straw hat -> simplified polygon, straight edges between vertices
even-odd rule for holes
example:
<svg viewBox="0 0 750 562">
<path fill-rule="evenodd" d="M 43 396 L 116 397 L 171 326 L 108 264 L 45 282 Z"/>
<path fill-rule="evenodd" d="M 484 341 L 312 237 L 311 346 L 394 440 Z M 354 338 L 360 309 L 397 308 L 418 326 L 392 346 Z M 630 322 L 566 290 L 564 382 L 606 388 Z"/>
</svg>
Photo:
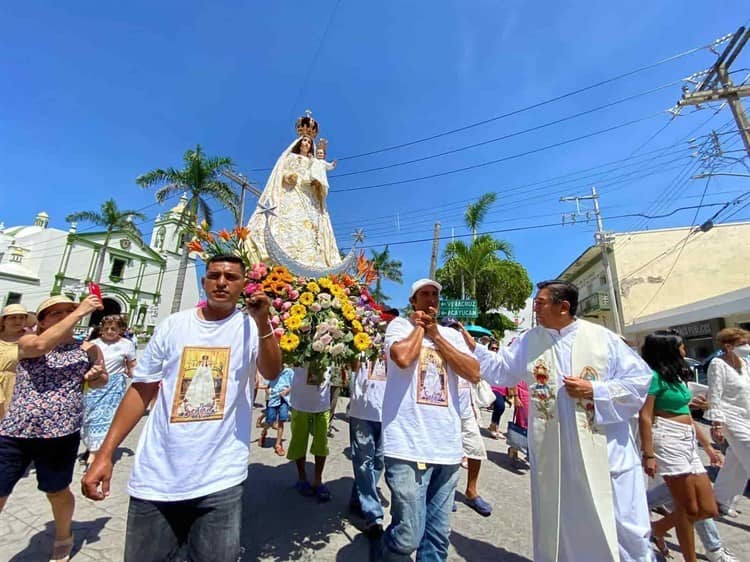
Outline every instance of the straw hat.
<svg viewBox="0 0 750 562">
<path fill-rule="evenodd" d="M 29 328 L 33 327 L 37 323 L 36 314 L 28 312 L 24 306 L 19 304 L 11 304 L 4 307 L 0 313 L 0 318 L 7 316 L 14 315 L 19 315 L 21 314 L 26 316 L 26 327 Z"/>
<path fill-rule="evenodd" d="M 55 295 L 45 300 L 39 305 L 37 309 L 36 314 L 38 316 L 46 309 L 58 304 L 69 304 L 74 305 L 75 308 L 79 305 L 73 301 L 68 297 L 64 295 Z"/>
</svg>

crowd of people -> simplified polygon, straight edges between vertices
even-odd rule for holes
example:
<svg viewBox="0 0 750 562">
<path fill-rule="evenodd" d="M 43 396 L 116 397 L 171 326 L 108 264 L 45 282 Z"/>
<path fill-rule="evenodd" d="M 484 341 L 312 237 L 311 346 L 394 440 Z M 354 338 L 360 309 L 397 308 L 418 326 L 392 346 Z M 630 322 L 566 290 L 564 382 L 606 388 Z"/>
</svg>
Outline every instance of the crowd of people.
<svg viewBox="0 0 750 562">
<path fill-rule="evenodd" d="M 173 314 L 158 327 L 138 361 L 120 316 L 104 316 L 98 337 L 82 342 L 72 336 L 77 323 L 103 305 L 95 295 L 76 303 L 61 295 L 48 298 L 32 314 L 18 304 L 5 307 L 0 317 L 0 508 L 33 462 L 39 488 L 49 500 L 56 528 L 51 561 L 70 558 L 75 501 L 71 488 L 76 457 L 85 465 L 81 492 L 92 501 L 104 501 L 110 493 L 114 452 L 150 409 L 139 439 L 127 490 L 129 501 L 124 557 L 129 562 L 173 560 L 236 561 L 240 556 L 243 487 L 248 471 L 255 386 L 265 391 L 265 409 L 258 421 L 260 447 L 275 434 L 274 451 L 297 466 L 296 492 L 323 503 L 332 500 L 324 475 L 339 394 L 348 389 L 347 412 L 353 476 L 348 508 L 362 520 L 374 560 L 447 560 L 461 466 L 467 469 L 465 503 L 482 516 L 491 517 L 494 506 L 479 491 L 480 468 L 487 457 L 481 411 L 492 410 L 486 437 L 508 440 L 508 453 L 515 466 L 529 468 L 534 561 L 652 561 L 655 549 L 667 556 L 666 534 L 674 528 L 683 560 L 696 561 L 695 532 L 712 562 L 738 560 L 724 546 L 713 518 L 733 515 L 750 476 L 750 332 L 727 327 L 716 336 L 721 352 L 708 366 L 708 391 L 689 387 L 684 343 L 677 333 L 666 329 L 646 336 L 640 355 L 615 333 L 577 317 L 578 291 L 574 285 L 558 280 L 539 283 L 533 303 L 538 325 L 503 348 L 493 340 L 477 341 L 457 319 L 437 319 L 441 284 L 424 278 L 411 285 L 408 314 L 391 308 L 381 315 L 387 324 L 384 348 L 345 367 L 331 367 L 318 379 L 309 369 L 285 364 L 268 316 L 270 301 L 262 291 L 244 296 L 246 266 L 236 256 L 215 256 L 208 260 L 203 281 L 206 305 Z M 720 471 L 714 488 L 700 457 L 700 449 Z M 382 478 L 390 490 L 389 519 L 377 486 Z M 702 409 L 712 425 L 707 435 L 690 410 Z M 500 422 L 507 404 L 514 412 L 505 432 Z M 308 452 L 314 461 L 314 474 L 306 473 Z M 284 426 L 288 423 L 292 433 L 284 449 Z"/>
</svg>

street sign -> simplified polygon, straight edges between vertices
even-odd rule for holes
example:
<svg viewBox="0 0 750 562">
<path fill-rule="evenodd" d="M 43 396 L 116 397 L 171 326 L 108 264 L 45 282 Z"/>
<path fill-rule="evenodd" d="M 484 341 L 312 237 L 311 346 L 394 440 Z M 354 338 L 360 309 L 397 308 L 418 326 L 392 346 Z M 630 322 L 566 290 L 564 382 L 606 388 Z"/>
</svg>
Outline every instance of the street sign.
<svg viewBox="0 0 750 562">
<path fill-rule="evenodd" d="M 478 318 L 478 310 L 477 301 L 473 299 L 457 299 L 449 300 L 440 300 L 440 303 L 438 317 L 450 317 L 470 319 Z"/>
</svg>

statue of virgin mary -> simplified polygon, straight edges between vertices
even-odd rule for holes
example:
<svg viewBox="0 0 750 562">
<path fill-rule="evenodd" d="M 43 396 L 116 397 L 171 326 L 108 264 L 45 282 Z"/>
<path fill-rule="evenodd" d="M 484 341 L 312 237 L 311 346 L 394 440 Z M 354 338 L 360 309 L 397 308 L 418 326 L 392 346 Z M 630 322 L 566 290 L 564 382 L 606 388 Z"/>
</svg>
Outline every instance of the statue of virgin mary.
<svg viewBox="0 0 750 562">
<path fill-rule="evenodd" d="M 303 267 L 324 269 L 334 267 L 342 263 L 325 202 L 327 193 L 324 186 L 311 176 L 315 154 L 314 140 L 318 133 L 318 124 L 308 113 L 305 117 L 298 118 L 296 126 L 298 136 L 282 153 L 273 168 L 264 190 L 259 199 L 257 207 L 249 221 L 248 253 L 253 261 L 275 263 L 279 261 L 266 246 L 266 220 L 271 238 L 284 255 Z"/>
</svg>

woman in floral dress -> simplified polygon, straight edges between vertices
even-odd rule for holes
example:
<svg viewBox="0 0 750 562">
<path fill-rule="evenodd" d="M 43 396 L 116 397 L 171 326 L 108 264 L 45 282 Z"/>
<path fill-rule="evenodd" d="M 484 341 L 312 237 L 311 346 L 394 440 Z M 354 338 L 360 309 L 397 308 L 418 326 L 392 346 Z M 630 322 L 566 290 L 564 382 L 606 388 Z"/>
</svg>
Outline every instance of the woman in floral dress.
<svg viewBox="0 0 750 562">
<path fill-rule="evenodd" d="M 75 503 L 70 487 L 80 438 L 80 431 L 83 414 L 83 385 L 85 380 L 93 388 L 107 383 L 107 377 L 101 352 L 97 346 L 90 346 L 87 351 L 73 337 L 74 327 L 81 319 L 103 306 L 98 297 L 91 295 L 77 305 L 65 296 L 59 295 L 46 300 L 37 308 L 38 328 L 37 333 L 24 335 L 18 341 L 19 360 L 14 394 L 6 416 L 0 423 L 0 511 L 3 508 L 13 488 L 33 462 L 35 467 L 39 490 L 45 492 L 51 505 L 55 523 L 55 539 L 51 561 L 68 561 L 73 545 L 72 520 Z"/>
</svg>

